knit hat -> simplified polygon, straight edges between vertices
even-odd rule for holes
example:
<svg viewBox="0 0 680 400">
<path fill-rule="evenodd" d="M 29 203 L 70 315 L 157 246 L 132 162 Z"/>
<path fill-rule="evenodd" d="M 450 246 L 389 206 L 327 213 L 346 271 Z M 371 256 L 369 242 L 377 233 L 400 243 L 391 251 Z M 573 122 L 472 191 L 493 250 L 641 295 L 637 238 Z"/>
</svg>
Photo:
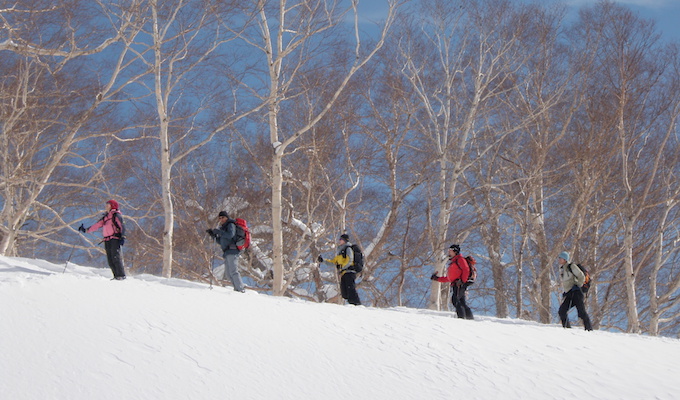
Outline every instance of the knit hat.
<svg viewBox="0 0 680 400">
<path fill-rule="evenodd" d="M 229 218 L 229 216 L 227 212 L 225 211 L 220 211 L 218 215 L 218 217 L 224 217 Z"/>
<path fill-rule="evenodd" d="M 110 204 L 110 205 L 112 209 L 117 210 L 119 209 L 119 205 L 118 202 L 112 199 L 108 201 L 105 203 Z"/>
<path fill-rule="evenodd" d="M 342 234 L 340 237 L 340 239 L 346 241 L 344 242 L 349 242 L 349 236 L 346 234 Z"/>
<path fill-rule="evenodd" d="M 559 254 L 558 258 L 561 258 L 568 262 L 570 261 L 570 256 L 568 252 L 564 251 Z"/>
<path fill-rule="evenodd" d="M 452 244 L 449 248 L 454 250 L 455 252 L 460 253 L 460 245 L 456 244 Z"/>
</svg>

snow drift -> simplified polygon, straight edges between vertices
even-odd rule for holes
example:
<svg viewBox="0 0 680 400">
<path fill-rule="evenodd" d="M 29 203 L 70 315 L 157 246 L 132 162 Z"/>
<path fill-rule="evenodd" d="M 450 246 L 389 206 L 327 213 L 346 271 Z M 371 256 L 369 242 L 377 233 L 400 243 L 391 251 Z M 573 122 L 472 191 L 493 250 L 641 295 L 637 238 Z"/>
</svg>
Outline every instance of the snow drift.
<svg viewBox="0 0 680 400">
<path fill-rule="evenodd" d="M 0 257 L 0 398 L 5 399 L 399 399 L 678 399 L 680 346 L 679 340 L 547 326 L 525 321 L 478 316 L 475 321 L 457 320 L 453 313 L 401 308 L 386 309 L 320 304 L 217 287 L 210 291 L 207 285 L 146 275 L 128 277 L 126 281 L 111 281 L 109 269 L 53 264 L 40 260 Z"/>
</svg>

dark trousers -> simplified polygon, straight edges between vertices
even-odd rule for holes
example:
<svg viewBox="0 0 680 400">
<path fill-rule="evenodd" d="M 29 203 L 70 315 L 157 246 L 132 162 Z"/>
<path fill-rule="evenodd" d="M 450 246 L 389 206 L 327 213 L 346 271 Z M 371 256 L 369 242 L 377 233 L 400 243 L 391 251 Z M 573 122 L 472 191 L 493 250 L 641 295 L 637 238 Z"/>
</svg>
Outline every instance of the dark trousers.
<svg viewBox="0 0 680 400">
<path fill-rule="evenodd" d="M 578 317 L 582 319 L 584 324 L 585 330 L 590 331 L 592 330 L 592 326 L 584 304 L 584 295 L 580 289 L 577 287 L 563 295 L 563 301 L 559 309 L 558 314 L 561 320 L 563 327 L 567 328 L 571 328 L 568 318 L 568 312 L 572 307 L 576 307 L 578 315 Z"/>
<path fill-rule="evenodd" d="M 120 240 L 116 238 L 105 241 L 105 247 L 107 258 L 108 264 L 113 274 L 114 278 L 125 277 L 125 273 L 124 269 L 121 255 Z"/>
<path fill-rule="evenodd" d="M 452 287 L 452 303 L 456 310 L 458 318 L 467 319 L 474 319 L 472 312 L 468 305 L 466 303 L 466 294 L 467 284 L 454 284 Z"/>
<path fill-rule="evenodd" d="M 351 304 L 356 305 L 361 305 L 360 299 L 356 289 L 355 282 L 356 273 L 352 271 L 349 271 L 342 274 L 340 281 L 341 296 L 345 299 Z"/>
</svg>

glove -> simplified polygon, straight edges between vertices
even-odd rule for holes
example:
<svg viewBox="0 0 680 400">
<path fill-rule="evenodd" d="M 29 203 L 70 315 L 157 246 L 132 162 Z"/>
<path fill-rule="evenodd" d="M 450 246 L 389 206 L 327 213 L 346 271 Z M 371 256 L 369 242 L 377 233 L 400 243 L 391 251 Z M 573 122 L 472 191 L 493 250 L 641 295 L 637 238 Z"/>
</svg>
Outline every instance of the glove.
<svg viewBox="0 0 680 400">
<path fill-rule="evenodd" d="M 122 237 L 120 240 L 120 246 L 123 246 L 125 242 L 125 237 Z"/>
<path fill-rule="evenodd" d="M 207 229 L 206 231 L 211 237 L 215 237 L 215 235 L 212 229 Z"/>
<path fill-rule="evenodd" d="M 320 254 L 317 259 L 318 262 L 321 263 L 325 260 L 323 258 Z"/>
<path fill-rule="evenodd" d="M 78 228 L 78 232 L 79 231 L 86 234 L 87 230 L 83 225 L 82 223 Z"/>
<path fill-rule="evenodd" d="M 436 272 L 432 274 L 430 278 L 430 279 L 434 281 L 438 279 L 438 276 Z"/>
</svg>

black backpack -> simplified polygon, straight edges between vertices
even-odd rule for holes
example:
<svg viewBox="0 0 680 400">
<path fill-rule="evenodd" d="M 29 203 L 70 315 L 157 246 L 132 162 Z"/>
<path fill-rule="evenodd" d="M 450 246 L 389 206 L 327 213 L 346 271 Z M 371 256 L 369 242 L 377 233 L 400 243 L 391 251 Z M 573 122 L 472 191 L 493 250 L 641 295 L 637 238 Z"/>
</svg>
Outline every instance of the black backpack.
<svg viewBox="0 0 680 400">
<path fill-rule="evenodd" d="M 569 264 L 571 265 L 575 265 L 582 271 L 585 276 L 584 282 L 582 286 L 581 287 L 581 291 L 586 295 L 591 285 L 591 280 L 592 282 L 591 276 L 588 271 L 583 265 L 579 264 Z M 573 270 L 572 273 L 573 275 Z"/>
<path fill-rule="evenodd" d="M 364 257 L 362 252 L 359 246 L 355 244 L 352 244 L 351 247 L 353 251 L 354 255 L 354 263 L 352 268 L 350 268 L 358 273 L 362 272 L 364 264 Z M 345 250 L 340 254 L 344 257 L 346 257 L 346 247 Z"/>
</svg>

